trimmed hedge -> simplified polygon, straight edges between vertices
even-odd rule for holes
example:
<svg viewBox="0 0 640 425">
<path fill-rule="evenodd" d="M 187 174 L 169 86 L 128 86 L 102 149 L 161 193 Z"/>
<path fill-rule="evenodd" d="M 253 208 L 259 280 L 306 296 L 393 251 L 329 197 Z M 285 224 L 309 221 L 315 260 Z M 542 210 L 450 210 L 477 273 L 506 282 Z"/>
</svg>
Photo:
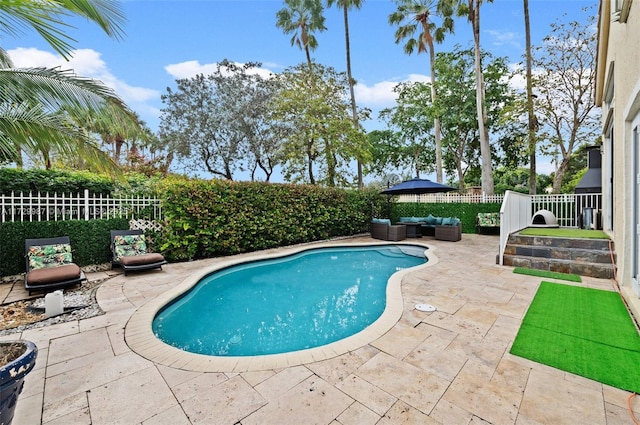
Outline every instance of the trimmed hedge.
<svg viewBox="0 0 640 425">
<path fill-rule="evenodd" d="M 166 218 L 166 224 L 163 231 L 155 236 L 161 252 L 169 260 L 187 260 L 234 254 L 367 232 L 371 218 L 385 209 L 385 199 L 375 190 L 358 191 L 303 185 L 280 184 L 257 182 L 235 182 L 214 180 L 175 182 L 166 188 L 163 210 Z"/>
<path fill-rule="evenodd" d="M 70 237 L 74 262 L 80 266 L 108 263 L 111 259 L 110 248 L 110 230 L 129 229 L 128 219 L 117 219 L 84 221 L 80 220 L 33 222 L 0 223 L 0 238 L 2 242 L 0 246 L 0 276 L 8 276 L 20 274 L 25 272 L 24 244 L 26 239 L 65 236 Z"/>
<path fill-rule="evenodd" d="M 426 216 L 430 214 L 437 217 L 457 217 L 462 221 L 462 233 L 477 233 L 475 226 L 475 219 L 478 213 L 483 212 L 500 212 L 501 203 L 394 203 L 391 212 L 391 218 L 392 222 L 397 222 L 399 217 Z"/>
</svg>

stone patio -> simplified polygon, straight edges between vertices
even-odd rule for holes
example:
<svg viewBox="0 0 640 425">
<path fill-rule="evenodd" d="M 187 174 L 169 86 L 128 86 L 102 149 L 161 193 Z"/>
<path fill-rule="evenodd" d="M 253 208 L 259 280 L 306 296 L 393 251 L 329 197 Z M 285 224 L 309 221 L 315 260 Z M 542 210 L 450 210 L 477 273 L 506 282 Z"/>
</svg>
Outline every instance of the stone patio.
<svg viewBox="0 0 640 425">
<path fill-rule="evenodd" d="M 179 284 L 189 276 L 226 259 L 216 259 L 170 264 L 161 271 L 113 275 L 97 290 L 97 299 L 105 315 L 25 331 L 1 339 L 25 338 L 36 342 L 39 352 L 35 370 L 28 375 L 17 409 L 13 425 L 130 424 L 156 425 L 207 424 L 251 425 L 316 424 L 346 425 L 389 424 L 599 424 L 633 424 L 627 405 L 630 393 L 508 354 L 509 350 L 541 278 L 512 273 L 512 268 L 494 264 L 499 242 L 496 236 L 464 234 L 460 242 L 439 241 L 428 238 L 407 241 L 427 245 L 437 258 L 431 265 L 408 272 L 402 280 L 403 317 L 380 338 L 339 356 L 288 367 L 248 372 L 200 372 L 170 367 L 144 357 L 131 350 L 125 339 L 125 328 L 135 310 Z M 613 291 L 614 280 L 585 278 L 581 285 Z M 2 284 L 0 288 L 4 301 L 23 298 L 18 284 L 13 290 Z M 415 311 L 416 303 L 430 303 L 438 308 L 434 313 Z M 631 404 L 639 418 L 640 401 L 632 397 Z M 354 239 L 363 243 L 374 242 L 369 236 Z M 103 272 L 88 276 L 92 279 L 105 277 Z M 252 258 L 256 253 L 237 256 Z"/>
</svg>

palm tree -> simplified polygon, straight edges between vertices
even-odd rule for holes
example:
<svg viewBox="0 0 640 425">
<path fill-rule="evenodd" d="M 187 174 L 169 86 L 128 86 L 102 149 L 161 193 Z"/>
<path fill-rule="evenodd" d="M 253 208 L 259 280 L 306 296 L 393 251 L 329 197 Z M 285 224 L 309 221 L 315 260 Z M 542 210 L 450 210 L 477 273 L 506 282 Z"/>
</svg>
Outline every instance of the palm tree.
<svg viewBox="0 0 640 425">
<path fill-rule="evenodd" d="M 536 185 L 537 181 L 536 176 L 536 137 L 535 133 L 538 126 L 534 111 L 532 89 L 532 61 L 531 40 L 529 14 L 529 7 L 528 0 L 523 0 L 524 16 L 525 22 L 526 54 L 526 85 L 528 124 L 528 146 L 530 158 L 529 183 L 529 194 L 536 194 Z"/>
<path fill-rule="evenodd" d="M 313 32 L 326 30 L 324 23 L 325 19 L 322 13 L 323 9 L 321 0 L 284 0 L 286 7 L 278 11 L 276 15 L 276 26 L 282 29 L 285 34 L 293 33 L 291 40 L 291 45 L 297 45 L 300 49 L 305 51 L 307 62 L 311 68 L 311 60 L 310 51 L 315 50 L 319 44 Z"/>
<path fill-rule="evenodd" d="M 434 40 L 439 43 L 443 41 L 447 32 L 452 33 L 454 25 L 452 3 L 446 0 L 395 0 L 398 9 L 390 15 L 388 19 L 390 24 L 399 26 L 395 33 L 395 41 L 397 45 L 403 39 L 409 39 L 404 46 L 405 53 L 411 54 L 417 49 L 418 54 L 422 52 L 428 52 L 430 61 L 431 89 L 432 103 L 436 98 L 436 79 L 434 63 L 435 57 Z M 436 151 L 436 176 L 438 184 L 443 182 L 441 134 L 440 118 L 434 117 L 434 124 Z M 432 16 L 439 16 L 441 20 L 441 25 L 437 27 L 433 20 Z M 415 33 L 419 33 L 417 38 L 412 38 Z"/>
<path fill-rule="evenodd" d="M 350 51 L 349 25 L 348 20 L 348 10 L 352 7 L 357 9 L 361 8 L 364 0 L 327 0 L 327 6 L 331 7 L 334 3 L 343 10 L 343 15 L 345 31 L 346 54 L 347 74 L 349 82 L 350 96 L 351 100 L 352 118 L 354 123 L 354 127 L 357 129 L 359 125 L 358 120 L 357 109 L 354 90 L 355 81 L 352 76 L 351 66 Z M 362 162 L 359 157 L 357 161 L 358 188 L 364 188 L 363 179 Z"/>
<path fill-rule="evenodd" d="M 116 94 L 100 82 L 75 75 L 73 71 L 56 68 L 14 68 L 7 52 L 0 48 L 0 150 L 0 154 L 17 160 L 22 151 L 32 155 L 43 154 L 46 161 L 52 151 L 71 158 L 78 158 L 102 171 L 119 174 L 117 165 L 99 148 L 95 136 L 83 125 L 87 116 L 102 122 L 105 127 L 118 128 L 123 122 L 132 123 L 134 115 Z M 64 34 L 63 29 L 70 26 L 62 20 L 72 15 L 85 18 L 99 25 L 108 36 L 118 38 L 123 34 L 121 28 L 124 18 L 117 3 L 112 0 L 51 0 L 44 2 L 35 2 L 31 0 L 16 0 L 9 2 L 0 2 L 0 28 L 10 35 L 19 34 L 22 28 L 31 28 L 41 35 L 54 50 L 67 59 L 71 56 L 73 39 Z"/>
<path fill-rule="evenodd" d="M 466 16 L 471 24 L 474 38 L 475 60 L 476 90 L 476 105 L 478 122 L 480 139 L 480 145 L 482 165 L 481 172 L 481 179 L 482 189 L 485 194 L 490 195 L 494 195 L 494 188 L 492 159 L 487 124 L 487 115 L 485 103 L 485 92 L 484 79 L 482 69 L 480 38 L 480 9 L 483 0 L 458 0 L 457 12 L 458 16 Z M 486 0 L 491 2 L 494 0 Z"/>
</svg>

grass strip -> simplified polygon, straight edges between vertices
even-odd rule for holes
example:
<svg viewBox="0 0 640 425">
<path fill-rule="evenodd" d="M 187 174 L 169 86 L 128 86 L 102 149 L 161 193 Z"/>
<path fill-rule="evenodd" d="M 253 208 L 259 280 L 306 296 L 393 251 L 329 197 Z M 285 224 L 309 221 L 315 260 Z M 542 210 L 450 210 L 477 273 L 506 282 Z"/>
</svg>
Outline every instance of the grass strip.
<svg viewBox="0 0 640 425">
<path fill-rule="evenodd" d="M 521 267 L 516 267 L 513 271 L 514 273 L 527 275 L 532 276 L 536 276 L 549 279 L 553 279 L 570 281 L 575 282 L 583 282 L 580 276 L 573 274 L 532 269 Z"/>
<path fill-rule="evenodd" d="M 640 392 L 640 337 L 632 320 L 618 293 L 609 291 L 548 282 L 542 282 L 525 316 L 510 352 L 515 355 L 588 378 L 614 387 L 633 392 Z"/>
<path fill-rule="evenodd" d="M 529 227 L 518 232 L 522 235 L 529 236 L 541 236 L 556 237 L 571 238 L 594 239 L 610 239 L 607 234 L 600 230 L 577 229 L 573 228 L 541 228 Z"/>
</svg>

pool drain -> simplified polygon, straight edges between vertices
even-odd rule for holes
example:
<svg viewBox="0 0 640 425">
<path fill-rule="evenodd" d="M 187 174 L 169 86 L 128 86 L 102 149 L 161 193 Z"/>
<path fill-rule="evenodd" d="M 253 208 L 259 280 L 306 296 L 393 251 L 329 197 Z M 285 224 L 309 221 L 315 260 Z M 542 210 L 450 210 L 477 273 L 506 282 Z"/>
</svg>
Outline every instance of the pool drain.
<svg viewBox="0 0 640 425">
<path fill-rule="evenodd" d="M 415 307 L 416 310 L 423 312 L 432 312 L 436 311 L 436 307 L 432 305 L 428 304 L 416 304 Z"/>
</svg>

